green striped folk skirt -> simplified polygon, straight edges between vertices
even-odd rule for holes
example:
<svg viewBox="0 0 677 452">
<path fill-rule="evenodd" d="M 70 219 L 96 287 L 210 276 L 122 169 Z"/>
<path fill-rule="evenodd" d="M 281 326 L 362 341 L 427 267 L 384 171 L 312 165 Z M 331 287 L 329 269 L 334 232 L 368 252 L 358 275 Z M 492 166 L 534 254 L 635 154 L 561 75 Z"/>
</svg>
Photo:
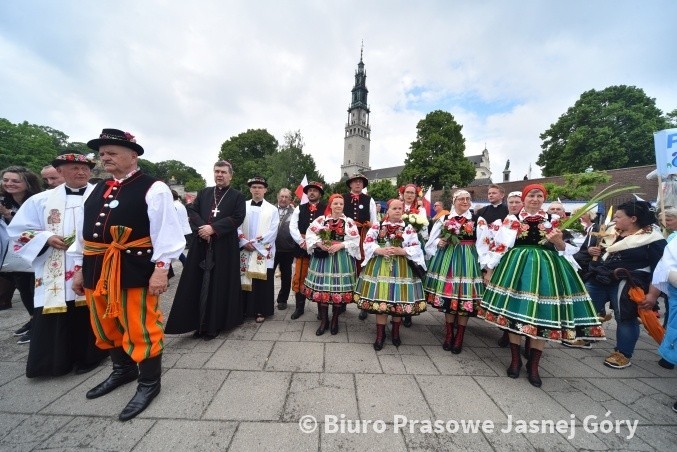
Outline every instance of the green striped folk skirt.
<svg viewBox="0 0 677 452">
<path fill-rule="evenodd" d="M 475 316 L 480 304 L 484 291 L 484 284 L 476 250 L 474 243 L 461 243 L 455 246 L 448 246 L 444 249 L 440 249 L 431 259 L 424 285 L 427 302 L 433 307 L 443 312 L 465 316 Z"/>
<path fill-rule="evenodd" d="M 574 268 L 556 252 L 539 246 L 518 246 L 508 251 L 495 270 L 485 292 L 478 315 L 487 321 L 509 331 L 540 339 L 555 341 L 572 341 L 577 339 L 592 340 L 603 340 L 605 335 L 590 298 L 583 283 Z"/>
<path fill-rule="evenodd" d="M 394 316 L 417 315 L 426 310 L 426 306 L 422 284 L 420 279 L 414 275 L 404 256 L 395 256 L 388 258 L 381 256 L 373 256 L 361 273 L 356 286 L 354 298 L 359 308 L 375 314 L 385 314 Z"/>
<path fill-rule="evenodd" d="M 342 249 L 337 252 L 326 257 L 322 258 L 311 256 L 307 275 L 304 284 L 303 292 L 306 297 L 313 302 L 339 305 L 353 302 L 353 291 L 355 286 L 356 272 L 356 268 L 355 259 Z"/>
</svg>

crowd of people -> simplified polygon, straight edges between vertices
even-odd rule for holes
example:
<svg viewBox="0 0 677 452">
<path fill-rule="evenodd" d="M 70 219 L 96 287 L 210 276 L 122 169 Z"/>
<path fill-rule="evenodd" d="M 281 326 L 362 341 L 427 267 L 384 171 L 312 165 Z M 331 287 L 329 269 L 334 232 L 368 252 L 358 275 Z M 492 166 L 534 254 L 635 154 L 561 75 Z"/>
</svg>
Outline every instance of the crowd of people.
<svg viewBox="0 0 677 452">
<path fill-rule="evenodd" d="M 670 308 L 665 341 L 659 350 L 664 368 L 677 363 L 673 345 L 677 337 L 677 241 L 667 242 L 658 228 L 655 210 L 648 201 L 634 200 L 617 206 L 613 224 L 600 234 L 593 211 L 582 212 L 583 242 L 577 247 L 561 225 L 567 215 L 561 202 L 551 202 L 546 212 L 547 189 L 534 183 L 506 196 L 501 186 L 490 185 L 487 206 L 474 210 L 470 192 L 455 190 L 449 210 L 438 200 L 430 216 L 421 203 L 419 186 L 404 184 L 398 198 L 387 200 L 385 211 L 367 192 L 369 180 L 359 173 L 347 179 L 345 193 L 326 193 L 323 184 L 311 180 L 303 189 L 308 201 L 294 206 L 290 189 L 279 190 L 276 205 L 265 200 L 269 182 L 258 174 L 248 178 L 249 196 L 231 186 L 234 168 L 224 159 L 214 164 L 214 186 L 203 189 L 186 207 L 168 186 L 139 170 L 137 158 L 145 153 L 132 134 L 107 128 L 88 143 L 112 178 L 90 184 L 93 159 L 71 150 L 59 154 L 41 173 L 45 192 L 38 176 L 18 165 L 3 169 L 0 190 L 0 252 L 9 246 L 0 275 L 0 310 L 9 308 L 16 288 L 28 314 L 27 323 L 15 332 L 19 344 L 29 344 L 26 372 L 28 378 L 90 372 L 109 356 L 112 362 L 111 375 L 85 395 L 93 400 L 137 379 L 137 391 L 118 417 L 128 421 L 144 410 L 160 392 L 164 334 L 191 333 L 194 338 L 207 341 L 242 324 L 248 317 L 259 323 L 286 309 L 291 290 L 296 301 L 292 321 L 304 316 L 307 301 L 317 304 L 318 335 L 339 333 L 340 317 L 353 302 L 363 322 L 371 313 L 375 320 L 375 351 L 384 348 L 390 315 L 390 342 L 397 348 L 403 343 L 400 327 L 412 327 L 412 318 L 430 309 L 444 314 L 443 350 L 461 354 L 465 335 L 474 316 L 503 330 L 497 345 L 511 350 L 507 377 L 518 378 L 524 365 L 530 384 L 540 388 L 539 364 L 547 342 L 585 349 L 605 337 L 603 323 L 614 317 L 617 326 L 615 350 L 603 363 L 618 370 L 629 366 L 639 335 L 638 309 L 652 309 L 662 294 L 666 294 Z M 165 320 L 158 299 L 166 291 L 175 259 L 184 265 L 169 315 Z M 639 304 L 630 300 L 629 289 L 639 285 L 647 295 Z M 677 214 L 668 208 L 660 218 L 672 230 Z M 275 271 L 279 266 L 281 282 L 277 298 L 274 292 Z"/>
</svg>

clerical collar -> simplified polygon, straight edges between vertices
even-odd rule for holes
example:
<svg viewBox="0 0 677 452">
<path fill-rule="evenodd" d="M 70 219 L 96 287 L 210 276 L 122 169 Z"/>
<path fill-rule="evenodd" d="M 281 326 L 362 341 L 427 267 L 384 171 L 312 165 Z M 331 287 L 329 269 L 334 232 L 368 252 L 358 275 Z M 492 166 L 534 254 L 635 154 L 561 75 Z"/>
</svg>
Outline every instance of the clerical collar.
<svg viewBox="0 0 677 452">
<path fill-rule="evenodd" d="M 65 185 L 64 184 L 65 191 L 67 195 L 76 195 L 80 196 L 84 195 L 87 186 L 86 186 L 79 188 L 71 188 Z"/>
<path fill-rule="evenodd" d="M 262 206 L 263 200 L 257 202 L 253 200 L 251 200 L 251 206 Z"/>
</svg>

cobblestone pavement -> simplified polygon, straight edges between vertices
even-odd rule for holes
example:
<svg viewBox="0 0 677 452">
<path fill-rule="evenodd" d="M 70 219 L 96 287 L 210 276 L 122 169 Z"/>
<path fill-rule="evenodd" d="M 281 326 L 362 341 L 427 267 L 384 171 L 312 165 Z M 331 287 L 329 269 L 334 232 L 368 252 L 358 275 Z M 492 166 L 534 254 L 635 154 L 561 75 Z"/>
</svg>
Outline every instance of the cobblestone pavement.
<svg viewBox="0 0 677 452">
<path fill-rule="evenodd" d="M 575 350 L 549 344 L 541 362 L 542 389 L 530 386 L 524 372 L 516 381 L 505 376 L 510 351 L 496 347 L 499 331 L 478 319 L 471 320 L 462 354 L 456 356 L 442 350 L 443 315 L 432 311 L 415 318 L 413 327 L 401 329 L 402 344 L 398 349 L 388 342 L 380 353 L 372 349 L 375 332 L 373 315 L 361 322 L 353 305 L 341 318 L 339 334 L 316 337 L 316 307 L 311 304 L 300 320 L 291 320 L 293 293 L 288 307 L 259 325 L 249 318 L 244 325 L 207 342 L 184 335 L 167 337 L 163 363 L 162 392 L 145 412 L 131 422 L 121 423 L 116 417 L 135 391 L 133 383 L 97 400 L 87 400 L 83 394 L 108 376 L 111 369 L 109 360 L 90 374 L 28 380 L 24 374 L 28 345 L 18 345 L 11 333 L 28 319 L 17 295 L 12 309 L 0 312 L 0 450 L 22 451 L 37 450 L 250 450 L 262 451 L 403 450 L 559 450 L 677 450 L 677 414 L 670 409 L 677 398 L 677 372 L 658 367 L 657 346 L 643 331 L 631 367 L 623 370 L 608 369 L 601 363 L 614 347 L 615 322 L 607 323 L 608 341 L 594 345 L 591 350 Z M 163 299 L 163 311 L 169 313 L 178 276 Z"/>
</svg>

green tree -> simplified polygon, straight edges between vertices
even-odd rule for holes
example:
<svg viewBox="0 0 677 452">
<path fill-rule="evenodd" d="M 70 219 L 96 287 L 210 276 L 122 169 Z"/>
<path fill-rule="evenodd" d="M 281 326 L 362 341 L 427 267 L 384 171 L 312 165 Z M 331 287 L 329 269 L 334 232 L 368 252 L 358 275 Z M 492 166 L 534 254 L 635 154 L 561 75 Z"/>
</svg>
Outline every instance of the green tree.
<svg viewBox="0 0 677 452">
<path fill-rule="evenodd" d="M 381 180 L 374 182 L 370 182 L 368 188 L 368 192 L 370 196 L 376 200 L 385 201 L 398 197 L 398 192 L 397 187 L 394 186 L 391 181 L 386 179 L 387 180 Z"/>
<path fill-rule="evenodd" d="M 172 180 L 177 183 L 185 185 L 191 180 L 191 186 L 200 186 L 198 190 L 203 188 L 207 185 L 205 179 L 193 168 L 177 160 L 168 160 L 155 163 L 158 178 L 166 182 Z"/>
<path fill-rule="evenodd" d="M 584 92 L 576 103 L 540 136 L 543 141 L 541 146 L 542 150 L 536 163 L 541 166 L 543 175 L 548 176 L 582 172 L 589 167 L 600 170 L 630 167 L 655 163 L 653 132 L 669 127 L 668 120 L 656 106 L 655 99 L 648 97 L 642 89 L 632 86 L 619 85 L 608 87 L 600 91 L 592 90 Z"/>
<path fill-rule="evenodd" d="M 220 159 L 228 160 L 233 165 L 233 178 L 231 183 L 233 187 L 248 193 L 248 188 L 245 182 L 250 178 L 257 175 L 263 175 L 266 157 L 275 153 L 278 147 L 278 142 L 274 136 L 269 133 L 266 129 L 251 129 L 230 138 L 223 143 L 219 155 Z"/>
<path fill-rule="evenodd" d="M 19 165 L 24 166 L 37 173 L 54 159 L 62 141 L 68 138 L 65 134 L 48 127 L 33 125 L 25 121 L 19 124 L 14 124 L 4 118 L 0 118 L 0 169 L 12 165 Z"/>
<path fill-rule="evenodd" d="M 676 128 L 677 126 L 677 109 L 675 109 L 670 112 L 666 113 L 665 116 L 666 121 L 669 128 Z"/>
<path fill-rule="evenodd" d="M 440 110 L 436 110 L 426 115 L 426 117 L 417 123 L 417 140 L 411 143 L 410 151 L 405 160 L 405 168 L 398 177 L 398 185 L 412 182 L 422 186 L 431 186 L 435 189 L 451 185 L 465 186 L 475 178 L 475 170 L 473 164 L 464 156 L 465 146 L 465 140 L 461 132 L 463 127 L 458 124 L 450 113 Z"/>
<path fill-rule="evenodd" d="M 444 186 L 442 194 L 440 196 L 439 201 L 442 202 L 444 209 L 449 210 L 453 207 L 452 202 L 453 198 L 453 194 L 451 189 L 447 186 Z"/>
<path fill-rule="evenodd" d="M 276 201 L 278 192 L 282 188 L 288 188 L 293 191 L 302 181 L 304 176 L 308 177 L 308 181 L 316 181 L 326 184 L 323 176 L 317 171 L 315 162 L 312 156 L 303 153 L 304 142 L 300 130 L 285 133 L 284 141 L 279 150 L 265 157 L 264 169 L 261 175 L 267 178 L 269 186 L 266 198 L 271 202 Z"/>
<path fill-rule="evenodd" d="M 142 158 L 138 158 L 137 162 L 139 167 L 142 172 L 158 179 L 162 179 L 160 172 L 159 172 L 156 164 L 148 160 Z"/>
<path fill-rule="evenodd" d="M 597 186 L 610 182 L 611 178 L 607 173 L 603 172 L 591 172 L 575 174 L 568 174 L 564 175 L 564 184 L 545 183 L 544 185 L 548 192 L 548 198 L 551 200 L 555 199 L 582 200 L 591 198 Z"/>
</svg>

